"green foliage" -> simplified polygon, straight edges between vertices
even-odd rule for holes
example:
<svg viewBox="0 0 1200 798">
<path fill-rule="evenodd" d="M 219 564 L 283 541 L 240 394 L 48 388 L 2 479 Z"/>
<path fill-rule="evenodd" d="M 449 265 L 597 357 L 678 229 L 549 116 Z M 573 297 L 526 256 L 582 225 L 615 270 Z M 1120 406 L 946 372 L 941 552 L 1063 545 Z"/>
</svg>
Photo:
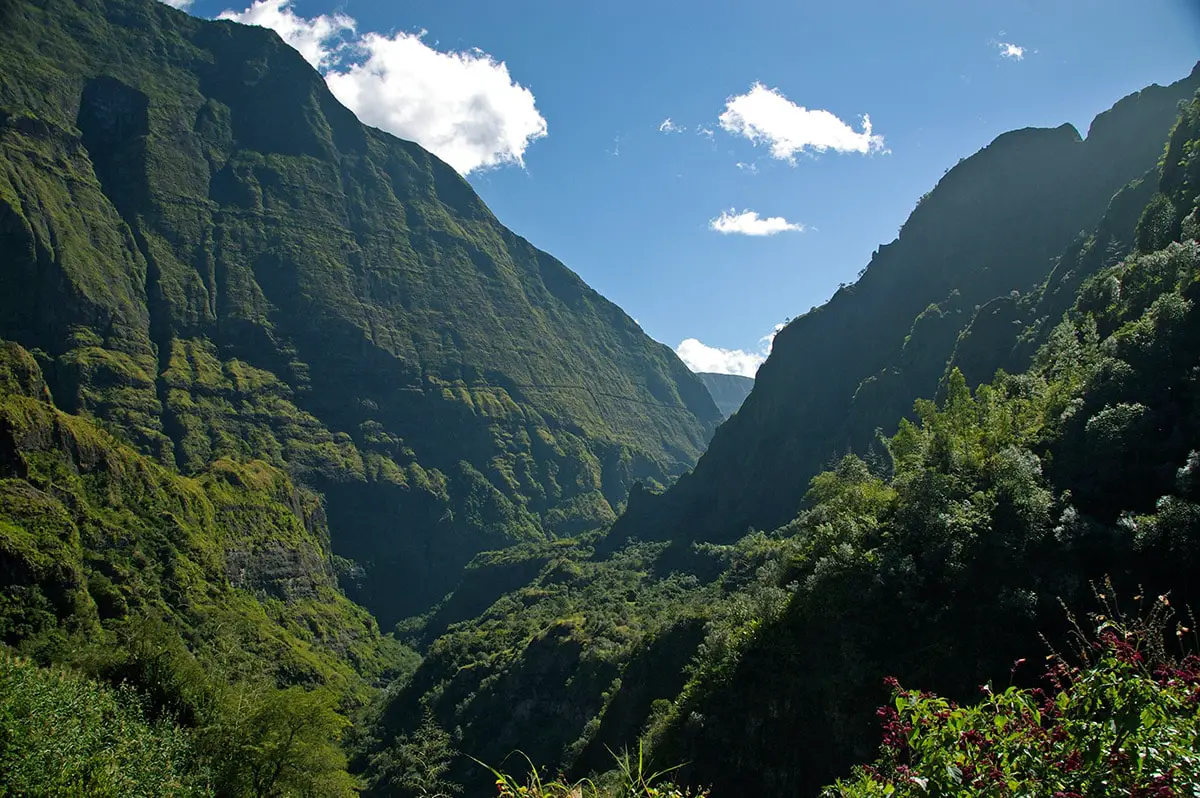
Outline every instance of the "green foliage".
<svg viewBox="0 0 1200 798">
<path fill-rule="evenodd" d="M 427 715 L 419 727 L 411 734 L 399 735 L 389 747 L 372 756 L 370 767 L 375 788 L 386 788 L 396 794 L 416 798 L 442 798 L 459 794 L 461 787 L 447 779 L 451 761 L 456 754 L 449 734 L 438 726 L 431 715 Z"/>
<path fill-rule="evenodd" d="M 1200 89 L 1200 72 L 1168 87 L 1153 86 L 1125 99 L 1094 121 L 1086 141 L 1071 127 L 1010 132 L 948 171 L 905 223 L 897 240 L 879 247 L 859 281 L 835 294 L 826 304 L 791 321 L 775 338 L 770 359 L 757 374 L 753 401 L 724 424 L 690 478 L 678 482 L 663 497 L 631 508 L 615 525 L 614 546 L 629 538 L 733 542 L 749 528 L 774 529 L 793 519 L 810 479 L 849 450 L 865 454 L 879 428 L 891 435 L 902 417 L 914 421 L 913 400 L 936 396 L 953 360 L 973 387 L 990 380 L 999 367 L 1018 374 L 1071 305 L 1079 281 L 1127 253 L 1147 200 L 1159 189 L 1174 207 L 1168 237 L 1180 230 L 1172 182 L 1155 171 L 1168 134 L 1174 142 L 1165 163 L 1196 167 L 1186 143 L 1192 137 L 1176 124 L 1180 103 Z M 1092 255 L 1085 257 L 1079 231 L 1092 232 Z M 1143 185 L 1118 200 L 1113 194 L 1141 179 Z M 1057 266 L 1048 285 L 1048 267 Z"/>
<path fill-rule="evenodd" d="M 614 651 L 608 671 L 587 670 L 589 641 L 614 632 L 615 617 L 582 629 L 579 620 L 618 603 L 630 554 L 651 551 L 636 541 L 599 558 L 584 551 L 497 601 L 490 612 L 443 635 L 393 711 L 402 718 L 405 706 L 431 705 L 442 728 L 462 730 L 463 750 L 476 754 L 502 730 L 509 748 L 522 744 L 513 728 L 535 744 L 534 758 L 577 777 L 604 767 L 585 753 L 602 738 L 607 746 L 644 738 L 659 760 L 690 763 L 677 774 L 686 783 L 711 785 L 715 795 L 810 795 L 866 757 L 877 739 L 870 720 L 886 674 L 935 689 L 970 715 L 979 683 L 1004 677 L 1015 658 L 1037 644 L 1040 633 L 1062 642 L 1060 599 L 1073 607 L 1088 599 L 1090 582 L 1108 573 L 1123 592 L 1143 583 L 1159 592 L 1176 585 L 1185 600 L 1194 599 L 1194 569 L 1200 561 L 1200 508 L 1194 442 L 1200 435 L 1194 365 L 1200 358 L 1200 317 L 1195 307 L 1197 250 L 1190 239 L 1115 259 L 1075 283 L 1079 290 L 1064 319 L 1049 328 L 1024 373 L 1002 373 L 974 390 L 962 371 L 950 368 L 937 401 L 920 401 L 870 463 L 851 454 L 811 480 L 802 509 L 791 522 L 769 533 L 753 532 L 730 545 L 665 545 L 641 567 L 654 575 L 633 593 L 639 604 L 653 595 L 654 585 L 674 580 L 680 588 L 661 619 L 638 611 L 643 629 L 667 631 L 669 616 L 687 616 L 701 633 L 680 640 L 692 657 L 677 682 L 665 678 L 644 703 L 630 700 L 646 677 L 636 666 L 652 649 L 655 632 Z M 523 715 L 520 724 L 495 724 L 493 706 L 517 706 L 533 694 L 557 713 Z M 580 708 L 574 724 L 555 737 L 538 733 L 567 706 Z M 551 574 L 565 573 L 578 601 L 554 594 Z M 1002 698 L 1021 704 L 1028 695 L 1016 689 Z M 1100 677 L 1085 689 L 1108 689 Z M 560 672 L 577 676 L 559 687 Z"/>
<path fill-rule="evenodd" d="M 488 555 L 469 571 L 482 580 L 518 578 L 516 589 L 465 581 L 462 602 L 488 601 L 478 616 L 443 627 L 461 601 L 455 597 L 427 620 L 434 639 L 413 677 L 390 692 L 359 752 L 374 790 L 386 795 L 385 785 L 420 776 L 402 763 L 414 762 L 437 728 L 454 733 L 452 748 L 483 760 L 498 761 L 518 747 L 535 760 L 582 775 L 608 764 L 605 745 L 618 745 L 637 733 L 653 700 L 672 697 L 683 683 L 682 671 L 695 646 L 706 600 L 720 596 L 716 585 L 703 589 L 693 575 L 662 576 L 663 544 L 634 544 L 607 561 L 591 561 L 589 548 L 578 541 L 559 541 Z M 457 758 L 441 778 L 464 785 L 468 793 L 482 788 L 481 775 L 465 758 Z M 425 762 L 441 762 L 441 757 L 423 756 Z"/>
<path fill-rule="evenodd" d="M 63 677 L 6 659 L 19 694 L 48 702 L 61 694 L 53 685 L 75 686 L 79 716 L 70 739 L 54 738 L 46 746 L 78 745 L 81 759 L 68 762 L 52 791 L 79 789 L 91 794 L 168 794 L 209 785 L 222 795 L 347 795 L 356 788 L 340 746 L 349 710 L 365 698 L 369 681 L 399 667 L 403 654 L 398 643 L 381 638 L 372 618 L 344 597 L 333 582 L 319 503 L 279 470 L 260 461 L 218 461 L 197 477 L 182 477 L 129 448 L 85 418 L 62 413 L 49 404 L 36 366 L 22 348 L 7 346 L 1 361 L 14 378 L 0 398 L 5 463 L 0 479 L 0 556 L 9 579 L 0 604 L 0 637 L 42 663 L 67 663 L 117 688 L 113 691 L 79 676 Z M 110 721 L 140 729 L 127 706 L 156 719 L 127 743 L 150 757 L 189 757 L 161 771 L 161 784 L 140 760 L 122 766 L 126 742 L 108 739 Z M 20 739 L 36 706 L 23 704 L 0 724 L 6 737 Z M 54 748 L 23 752 L 34 763 Z M 28 692 L 44 682 L 49 693 Z M 108 754 L 92 752 L 94 746 L 109 746 Z M 47 704 L 46 713 L 66 711 Z"/>
<path fill-rule="evenodd" d="M 1057 596 L 1076 603 L 1091 577 L 1188 586 L 1200 559 L 1197 395 L 1196 102 L 1178 117 L 1159 174 L 1145 179 L 1190 82 L 1148 90 L 1097 119 L 1086 142 L 1072 128 L 1011 133 L 949 172 L 857 283 L 782 330 L 753 401 L 723 427 L 697 471 L 659 498 L 631 486 L 667 484 L 696 460 L 718 418 L 709 395 L 673 355 L 561 265 L 500 226 L 460 177 L 420 148 L 361 126 L 295 52 L 269 32 L 189 17 L 150 0 L 14 0 L 0 36 L 0 337 L 0 381 L 0 638 L 40 663 L 70 663 L 89 675 L 88 707 L 133 690 L 145 702 L 141 722 L 198 785 L 231 795 L 476 792 L 483 777 L 456 752 L 496 761 L 518 746 L 565 777 L 501 777 L 508 794 L 679 795 L 647 773 L 646 760 L 690 763 L 670 775 L 721 794 L 803 795 L 845 772 L 874 745 L 869 719 L 886 672 L 960 700 L 1045 629 Z M 363 607 L 414 636 L 423 658 L 383 636 Z M 613 771 L 604 751 L 645 740 L 648 750 Z M 1000 355 L 945 368 L 969 343 Z M 397 680 L 363 713 L 373 683 Z M 349 716 L 367 714 L 345 747 Z M 602 536 L 628 496 L 633 507 Z"/>
<path fill-rule="evenodd" d="M 985 685 L 981 702 L 967 707 L 932 694 L 902 689 L 893 681 L 893 702 L 879 710 L 885 732 L 879 760 L 823 792 L 829 797 L 982 795 L 986 796 L 1049 795 L 1077 798 L 1106 795 L 1191 795 L 1200 789 L 1200 660 L 1194 655 L 1176 658 L 1166 656 L 1163 648 L 1166 616 L 1159 605 L 1146 617 L 1124 622 L 1104 613 L 1093 616 L 1094 632 L 1080 635 L 1080 661 L 1073 665 L 1052 654 L 1047 689 L 1010 687 L 999 693 Z M 1189 628 L 1176 623 L 1178 636 L 1188 635 Z"/>
<path fill-rule="evenodd" d="M 150 624 L 130 633 L 123 650 L 101 670 L 109 682 L 120 676 L 115 689 L 62 668 L 46 669 L 6 654 L 0 659 L 0 788 L 19 794 L 155 795 L 332 796 L 357 794 L 357 783 L 346 771 L 346 758 L 339 744 L 349 722 L 341 711 L 339 694 L 330 688 L 277 687 L 259 677 L 247 676 L 232 681 L 216 667 L 203 668 L 161 629 Z"/>
<path fill-rule="evenodd" d="M 296 686 L 280 690 L 269 689 L 257 694 L 244 695 L 245 687 L 238 686 L 214 716 L 215 727 L 205 731 L 215 737 L 212 755 L 218 780 L 226 794 L 264 796 L 319 795 L 324 796 L 352 796 L 357 794 L 357 783 L 346 771 L 346 758 L 339 744 L 349 722 L 339 711 L 337 693 L 328 689 L 309 690 Z"/>
<path fill-rule="evenodd" d="M 694 791 L 676 786 L 664 778 L 679 767 L 651 772 L 640 743 L 636 755 L 628 751 L 612 755 L 617 766 L 598 783 L 587 778 L 573 783 L 561 779 L 544 781 L 533 764 L 527 760 L 531 773 L 523 783 L 507 774 L 484 765 L 495 777 L 499 798 L 706 798 L 707 790 Z"/>
<path fill-rule="evenodd" d="M 862 723 L 879 680 L 888 673 L 936 687 L 957 701 L 971 694 L 971 685 L 998 673 L 1041 632 L 1054 628 L 1055 596 L 1074 604 L 1083 599 L 1087 581 L 1111 572 L 1119 584 L 1190 585 L 1200 538 L 1188 446 L 1200 432 L 1194 412 L 1191 367 L 1200 355 L 1199 325 L 1193 303 L 1196 253 L 1191 241 L 1128 257 L 1083 283 L 1074 315 L 1056 328 L 1026 374 L 1004 375 L 972 392 L 960 372 L 949 373 L 941 403 L 917 402 L 917 423 L 903 422 L 889 444 L 892 474 L 884 481 L 854 457 L 813 480 L 805 511 L 775 535 L 796 542 L 775 547 L 784 559 L 774 584 L 794 584 L 784 610 L 745 625 L 736 637 L 715 628 L 699 653 L 693 679 L 652 730 L 657 749 L 695 762 L 690 777 L 721 790 L 805 791 L 817 788 L 811 775 L 848 766 L 870 735 Z M 772 742 L 789 733 L 794 747 L 784 749 Z"/>
<path fill-rule="evenodd" d="M 149 720 L 139 696 L 129 687 L 110 688 L 63 669 L 40 668 L 28 661 L 0 652 L 0 793 L 8 795 L 171 796 L 203 796 L 212 794 L 208 773 L 197 753 L 194 734 L 164 720 Z"/>
</svg>

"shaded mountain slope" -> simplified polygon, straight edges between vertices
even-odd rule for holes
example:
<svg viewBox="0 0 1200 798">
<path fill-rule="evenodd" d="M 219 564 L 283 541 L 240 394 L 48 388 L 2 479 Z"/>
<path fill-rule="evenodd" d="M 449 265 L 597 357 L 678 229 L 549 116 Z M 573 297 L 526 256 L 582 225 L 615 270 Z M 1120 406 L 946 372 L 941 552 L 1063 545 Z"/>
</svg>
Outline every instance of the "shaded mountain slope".
<svg viewBox="0 0 1200 798">
<path fill-rule="evenodd" d="M 791 322 L 776 338 L 772 353 L 757 375 L 756 388 L 736 416 L 721 427 L 696 469 L 661 497 L 637 496 L 611 535 L 613 545 L 631 536 L 731 541 L 750 528 L 773 529 L 795 515 L 810 478 L 837 455 L 851 449 L 866 453 L 878 427 L 889 433 L 918 396 L 934 394 L 960 334 L 973 317 L 975 306 L 1014 291 L 1022 293 L 1043 282 L 1053 262 L 1082 230 L 1094 229 L 1114 193 L 1153 167 L 1177 113 L 1177 105 L 1200 84 L 1200 68 L 1189 78 L 1167 87 L 1154 86 L 1126 98 L 1094 121 L 1085 140 L 1070 126 L 1012 131 L 950 170 L 914 210 L 894 242 L 880 247 L 858 283 L 841 288 L 828 302 Z"/>
<path fill-rule="evenodd" d="M 727 418 L 736 413 L 752 389 L 754 384 L 753 378 L 738 375 L 700 372 L 696 374 L 708 390 L 721 413 Z"/>
<path fill-rule="evenodd" d="M 151 0 L 23 0 L 6 3 L 0 50 L 0 334 L 35 350 L 62 407 L 91 417 L 166 464 L 192 474 L 225 457 L 266 459 L 324 494 L 335 550 L 358 563 L 346 585 L 386 623 L 427 607 L 446 593 L 473 552 L 528 539 L 576 532 L 611 521 L 635 479 L 664 483 L 694 463 L 720 416 L 702 384 L 677 358 L 557 261 L 502 227 L 460 176 L 421 148 L 359 124 L 297 53 L 268 30 L 194 19 Z"/>
</svg>

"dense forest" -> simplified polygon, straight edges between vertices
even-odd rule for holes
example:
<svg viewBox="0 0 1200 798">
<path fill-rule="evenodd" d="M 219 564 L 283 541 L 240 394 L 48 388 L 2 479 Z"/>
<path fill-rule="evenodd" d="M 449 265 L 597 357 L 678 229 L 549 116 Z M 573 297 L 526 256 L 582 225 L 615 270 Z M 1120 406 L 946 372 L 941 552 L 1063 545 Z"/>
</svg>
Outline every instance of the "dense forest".
<svg viewBox="0 0 1200 798">
<path fill-rule="evenodd" d="M 460 176 L 422 148 L 358 123 L 296 52 L 267 30 L 197 19 L 150 0 L 8 0 L 0 15 L 0 794 L 506 796 L 1190 795 L 1200 788 L 1200 672 L 1192 614 L 1200 555 L 1200 111 L 1200 73 L 1123 98 L 1082 136 L 1072 127 L 1013 131 L 949 170 L 854 282 L 783 329 L 756 380 L 696 374 L 560 263 L 502 226 Z"/>
</svg>

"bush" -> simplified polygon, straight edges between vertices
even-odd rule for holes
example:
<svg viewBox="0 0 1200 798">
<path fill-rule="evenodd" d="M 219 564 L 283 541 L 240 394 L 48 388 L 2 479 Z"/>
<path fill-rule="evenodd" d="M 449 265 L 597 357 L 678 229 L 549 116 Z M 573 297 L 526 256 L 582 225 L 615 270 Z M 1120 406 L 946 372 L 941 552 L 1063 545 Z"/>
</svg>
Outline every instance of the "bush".
<svg viewBox="0 0 1200 798">
<path fill-rule="evenodd" d="M 191 734 L 167 721 L 148 721 L 139 698 L 130 687 L 110 688 L 66 670 L 40 668 L 27 661 L 0 653 L 0 795 L 187 796 L 211 795 L 205 770 L 197 764 Z"/>
<path fill-rule="evenodd" d="M 1093 615 L 1094 631 L 1076 630 L 1080 644 L 1076 666 L 1057 654 L 1050 655 L 1046 688 L 1022 689 L 1013 686 L 999 693 L 984 685 L 982 702 L 967 708 L 928 693 L 903 689 L 892 679 L 894 705 L 880 708 L 884 737 L 878 761 L 858 768 L 853 777 L 825 790 L 825 797 L 857 798 L 960 795 L 1001 796 L 1037 795 L 1070 798 L 1113 795 L 1170 797 L 1200 795 L 1200 656 L 1168 657 L 1163 640 L 1187 635 L 1191 630 L 1179 623 L 1168 629 L 1169 601 L 1160 595 L 1146 618 L 1128 624 L 1116 619 L 1111 601 L 1105 614 Z"/>
</svg>

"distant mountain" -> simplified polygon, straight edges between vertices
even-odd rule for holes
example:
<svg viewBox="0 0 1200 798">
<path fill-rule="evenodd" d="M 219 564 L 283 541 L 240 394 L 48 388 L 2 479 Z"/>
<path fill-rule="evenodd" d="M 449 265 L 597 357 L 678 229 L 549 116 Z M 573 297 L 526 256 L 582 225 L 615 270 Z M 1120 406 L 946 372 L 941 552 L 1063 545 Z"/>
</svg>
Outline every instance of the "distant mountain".
<svg viewBox="0 0 1200 798">
<path fill-rule="evenodd" d="M 723 416 L 727 418 L 735 413 L 752 390 L 755 379 L 738 375 L 698 372 L 697 375 L 706 387 Z"/>
<path fill-rule="evenodd" d="M 223 459 L 261 458 L 322 495 L 334 552 L 350 561 L 342 583 L 386 625 L 429 607 L 455 586 L 463 565 L 478 551 L 610 524 L 636 480 L 664 485 L 693 465 L 721 417 L 703 385 L 668 348 L 647 338 L 629 317 L 550 256 L 502 226 L 459 174 L 420 147 L 363 125 L 329 93 L 321 76 L 271 30 L 191 17 L 152 0 L 14 0 L 3 4 L 0 53 L 0 335 L 34 351 L 58 406 L 93 420 L 169 468 L 196 475 Z"/>
</svg>

